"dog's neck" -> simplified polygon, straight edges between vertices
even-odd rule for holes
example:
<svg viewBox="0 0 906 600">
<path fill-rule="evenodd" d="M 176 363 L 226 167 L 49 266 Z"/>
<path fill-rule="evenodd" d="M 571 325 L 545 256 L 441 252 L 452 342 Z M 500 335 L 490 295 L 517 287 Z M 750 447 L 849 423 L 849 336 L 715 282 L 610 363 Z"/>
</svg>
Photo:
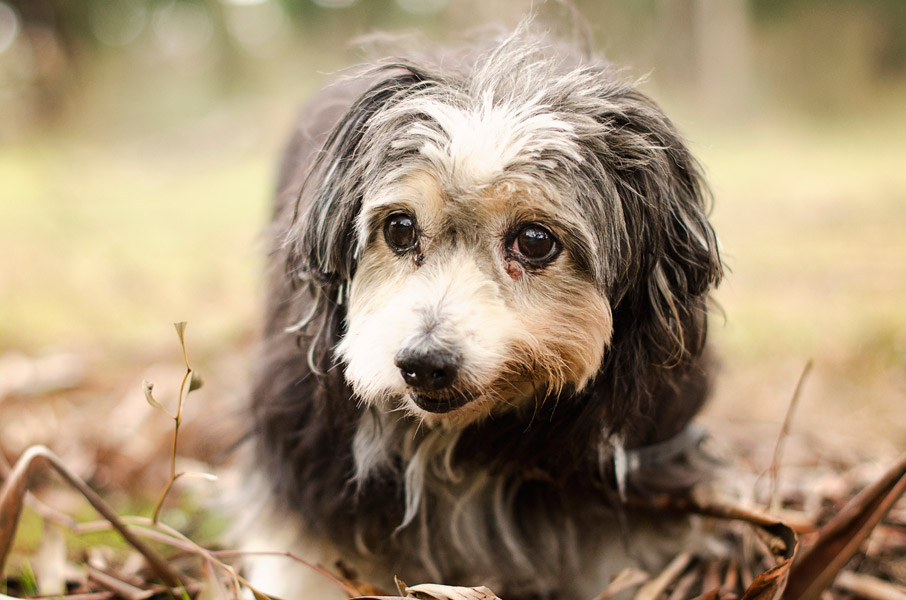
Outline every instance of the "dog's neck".
<svg viewBox="0 0 906 600">
<path fill-rule="evenodd" d="M 408 525 L 421 509 L 431 494 L 439 490 L 448 491 L 464 481 L 475 481 L 477 477 L 510 482 L 518 485 L 517 481 L 565 481 L 579 474 L 586 484 L 613 489 L 613 479 L 608 474 L 614 454 L 604 432 L 599 428 L 587 425 L 594 420 L 577 418 L 574 414 L 581 413 L 582 405 L 573 398 L 560 400 L 556 411 L 554 406 L 527 414 L 515 411 L 462 427 L 440 424 L 428 425 L 413 418 L 371 407 L 363 409 L 353 438 L 354 480 L 359 489 L 371 479 L 390 478 L 401 484 L 405 497 L 405 513 L 400 527 Z M 600 446 L 598 453 L 588 451 Z"/>
<path fill-rule="evenodd" d="M 698 425 L 690 423 L 671 438 L 644 446 L 626 449 L 620 436 L 609 435 L 602 429 L 585 429 L 585 440 L 571 439 L 577 450 L 584 447 L 583 461 L 573 463 L 572 472 L 562 470 L 563 460 L 556 459 L 561 468 L 554 472 L 546 463 L 555 449 L 567 456 L 573 453 L 561 443 L 563 437 L 581 435 L 581 430 L 558 431 L 551 414 L 533 414 L 531 419 L 517 413 L 486 422 L 461 427 L 438 424 L 430 426 L 411 418 L 369 407 L 362 412 L 353 440 L 354 480 L 359 488 L 372 477 L 389 476 L 401 483 L 405 493 L 405 512 L 402 527 L 414 518 L 425 499 L 424 495 L 437 485 L 448 486 L 473 478 L 477 472 L 489 477 L 513 480 L 562 481 L 577 473 L 596 487 L 617 491 L 625 497 L 627 480 L 639 472 L 664 468 L 679 457 L 698 448 L 706 437 L 706 432 Z M 570 412 L 578 407 L 558 406 L 561 411 Z M 522 427 L 520 436 L 513 436 L 513 427 Z M 598 448 L 596 453 L 587 452 L 587 448 Z M 514 443 L 513 439 L 522 439 L 524 443 Z M 565 421 L 574 424 L 571 418 Z"/>
</svg>

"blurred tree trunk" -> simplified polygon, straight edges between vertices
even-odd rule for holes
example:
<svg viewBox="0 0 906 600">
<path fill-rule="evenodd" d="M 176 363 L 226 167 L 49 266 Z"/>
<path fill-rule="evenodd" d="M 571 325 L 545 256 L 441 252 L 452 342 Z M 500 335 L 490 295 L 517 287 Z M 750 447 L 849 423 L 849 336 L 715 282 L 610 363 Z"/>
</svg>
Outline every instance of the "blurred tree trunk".
<svg viewBox="0 0 906 600">
<path fill-rule="evenodd" d="M 704 104 L 711 110 L 730 115 L 737 114 L 748 109 L 751 75 L 750 50 L 750 23 L 749 0 L 661 0 L 659 7 L 660 34 L 659 43 L 661 56 L 659 62 L 666 67 L 666 73 L 661 72 L 659 78 L 665 80 L 675 90 L 687 90 L 691 101 Z"/>
<path fill-rule="evenodd" d="M 747 101 L 750 97 L 751 74 L 750 51 L 750 14 L 748 8 L 749 0 L 694 0 L 694 41 L 697 78 L 701 100 L 714 109 L 726 114 L 733 114 L 748 110 Z"/>
</svg>

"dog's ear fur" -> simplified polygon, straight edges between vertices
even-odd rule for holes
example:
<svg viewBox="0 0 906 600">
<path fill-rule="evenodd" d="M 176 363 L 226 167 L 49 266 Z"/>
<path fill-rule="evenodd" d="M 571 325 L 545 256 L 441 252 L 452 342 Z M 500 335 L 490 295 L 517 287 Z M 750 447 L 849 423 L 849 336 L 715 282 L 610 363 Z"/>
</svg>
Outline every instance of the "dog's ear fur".
<svg viewBox="0 0 906 600">
<path fill-rule="evenodd" d="M 434 84 L 430 76 L 411 65 L 395 62 L 381 65 L 357 77 L 373 83 L 357 99 L 330 132 L 303 185 L 297 202 L 292 226 L 289 231 L 288 270 L 296 277 L 313 283 L 323 292 L 343 293 L 343 283 L 352 279 L 356 266 L 356 255 L 354 223 L 362 205 L 364 173 L 372 166 L 360 159 L 363 140 L 367 134 L 370 120 L 386 105 Z M 337 301 L 342 302 L 343 297 L 333 297 Z"/>
<path fill-rule="evenodd" d="M 723 272 L 716 237 L 706 215 L 709 197 L 699 166 L 670 121 L 645 95 L 631 90 L 618 102 L 619 110 L 597 117 L 608 124 L 608 156 L 599 158 L 609 170 L 619 198 L 624 238 L 620 242 L 618 274 L 611 292 L 614 314 L 614 336 L 600 376 L 612 385 L 611 396 L 614 402 L 607 419 L 612 431 L 619 432 L 627 424 L 637 429 L 625 433 L 626 439 L 649 443 L 675 435 L 699 409 L 707 390 L 700 358 L 706 338 L 706 306 L 708 291 L 719 282 Z"/>
</svg>

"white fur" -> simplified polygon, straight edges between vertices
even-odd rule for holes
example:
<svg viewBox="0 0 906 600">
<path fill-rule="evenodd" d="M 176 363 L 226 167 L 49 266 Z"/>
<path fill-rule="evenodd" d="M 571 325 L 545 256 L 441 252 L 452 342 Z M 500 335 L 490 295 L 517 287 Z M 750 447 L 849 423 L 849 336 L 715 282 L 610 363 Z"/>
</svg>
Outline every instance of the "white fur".
<svg viewBox="0 0 906 600">
<path fill-rule="evenodd" d="M 545 106 L 537 102 L 497 105 L 489 93 L 485 93 L 476 107 L 465 109 L 437 102 L 426 103 L 425 112 L 435 120 L 445 135 L 435 136 L 421 147 L 421 154 L 425 157 L 461 189 L 489 184 L 516 164 L 536 159 L 542 150 L 550 151 L 553 142 L 560 142 L 558 151 L 577 160 L 581 157 L 571 136 L 572 126 L 547 111 Z"/>
<path fill-rule="evenodd" d="M 357 396 L 368 404 L 381 405 L 392 399 L 406 398 L 407 387 L 393 359 L 399 350 L 427 336 L 437 346 L 455 346 L 464 358 L 460 376 L 464 386 L 474 390 L 490 386 L 503 370 L 516 335 L 522 330 L 501 296 L 497 283 L 481 271 L 467 252 L 461 250 L 444 262 L 428 265 L 409 276 L 400 290 L 391 285 L 362 288 L 357 278 L 353 281 L 349 303 L 348 332 L 336 349 L 338 357 L 346 366 L 345 373 Z M 416 415 L 431 416 L 408 399 L 404 408 Z M 426 330 L 426 319 L 435 323 L 430 332 Z M 475 401 L 469 410 L 478 409 Z"/>
</svg>

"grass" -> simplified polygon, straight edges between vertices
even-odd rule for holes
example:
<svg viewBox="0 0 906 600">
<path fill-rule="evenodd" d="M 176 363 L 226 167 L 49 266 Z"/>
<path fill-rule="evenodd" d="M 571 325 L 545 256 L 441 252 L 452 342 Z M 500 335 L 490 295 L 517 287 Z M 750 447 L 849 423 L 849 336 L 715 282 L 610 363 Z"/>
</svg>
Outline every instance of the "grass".
<svg viewBox="0 0 906 600">
<path fill-rule="evenodd" d="M 903 367 L 906 363 L 906 225 L 906 149 L 899 141 L 906 135 L 906 113 L 900 110 L 838 122 L 790 121 L 780 117 L 735 130 L 727 128 L 700 132 L 696 149 L 706 166 L 717 198 L 713 218 L 731 271 L 716 295 L 727 320 L 715 319 L 712 331 L 724 367 L 711 410 L 717 420 L 728 418 L 779 421 L 799 371 L 810 358 L 816 362 L 814 380 L 806 386 L 800 426 L 841 436 L 870 454 L 890 452 L 906 443 L 906 429 L 897 413 L 906 393 Z"/>
<path fill-rule="evenodd" d="M 0 177 L 4 182 L 6 200 L 0 206 L 0 255 L 4 256 L 0 305 L 0 347 L 18 347 L 32 350 L 61 341 L 83 343 L 101 340 L 139 344 L 160 334 L 160 324 L 186 317 L 207 334 L 220 340 L 240 323 L 248 321 L 254 299 L 258 250 L 255 237 L 264 220 L 271 165 L 263 156 L 227 156 L 222 163 L 182 170 L 154 164 L 162 157 L 139 150 L 125 151 L 103 147 L 75 148 L 70 141 L 50 139 L 29 146 L 0 149 Z"/>
</svg>

